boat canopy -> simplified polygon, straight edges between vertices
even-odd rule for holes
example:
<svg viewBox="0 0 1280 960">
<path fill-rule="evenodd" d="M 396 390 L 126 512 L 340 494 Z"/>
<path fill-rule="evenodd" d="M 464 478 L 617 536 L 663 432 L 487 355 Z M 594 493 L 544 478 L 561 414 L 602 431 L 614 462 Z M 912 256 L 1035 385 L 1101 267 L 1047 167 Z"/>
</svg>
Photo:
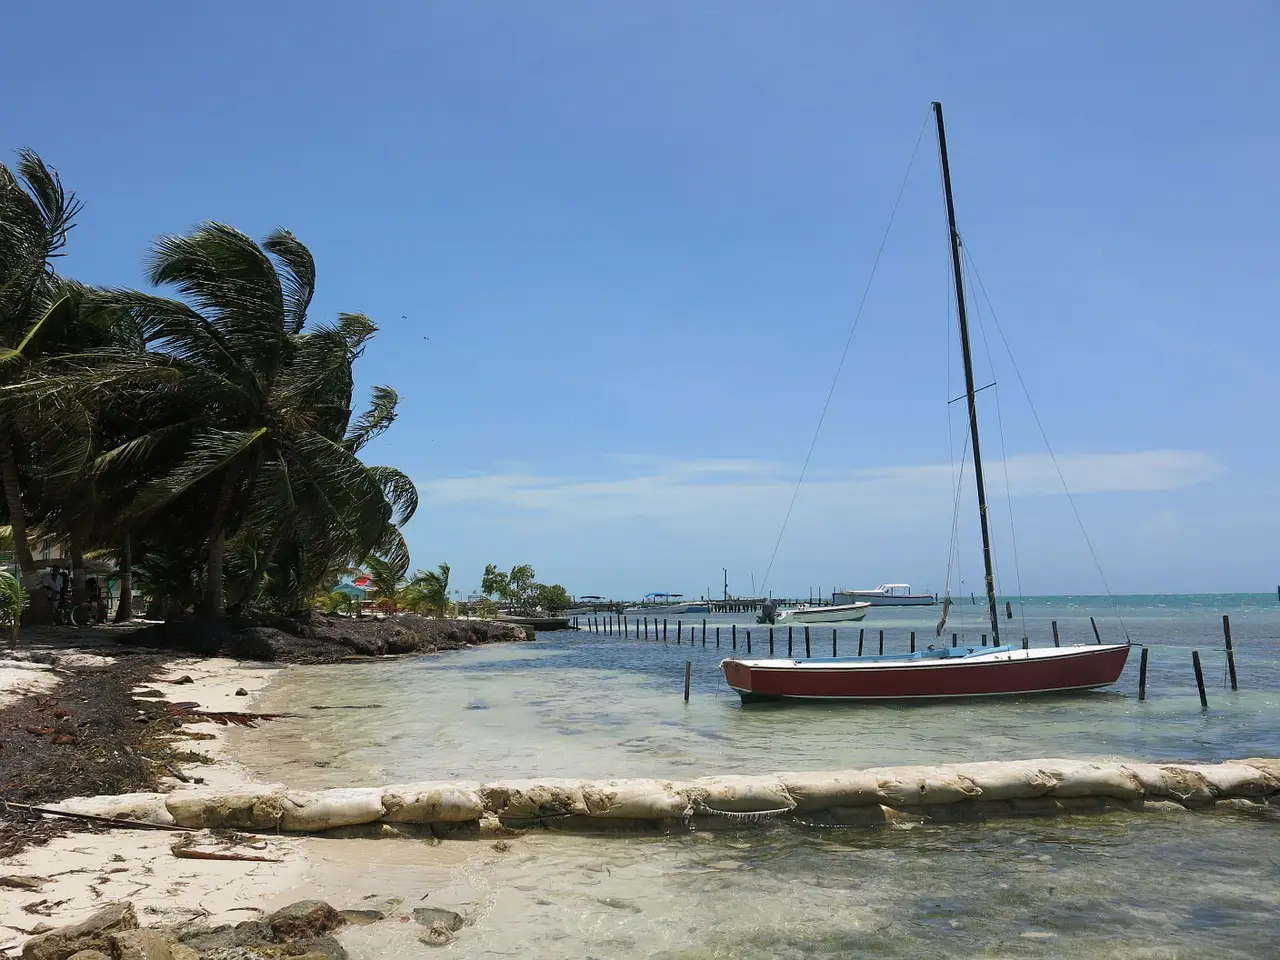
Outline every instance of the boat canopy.
<svg viewBox="0 0 1280 960">
<path fill-rule="evenodd" d="M 654 592 L 645 594 L 643 599 L 647 600 L 654 599 L 662 600 L 683 598 L 683 594 L 679 593 Z"/>
</svg>

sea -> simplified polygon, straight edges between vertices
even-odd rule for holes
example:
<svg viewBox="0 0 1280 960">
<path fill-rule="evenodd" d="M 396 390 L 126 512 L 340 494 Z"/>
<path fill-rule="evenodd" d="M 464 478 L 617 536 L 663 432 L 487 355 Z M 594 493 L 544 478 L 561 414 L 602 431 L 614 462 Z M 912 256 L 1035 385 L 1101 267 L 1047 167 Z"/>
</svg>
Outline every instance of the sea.
<svg viewBox="0 0 1280 960">
<path fill-rule="evenodd" d="M 683 779 L 706 775 L 1046 757 L 1200 761 L 1280 756 L 1280 603 L 1275 595 L 1012 598 L 1012 618 L 999 621 L 1003 640 L 1050 646 L 1055 621 L 1063 643 L 1123 640 L 1136 644 L 1122 678 L 1113 688 L 1070 696 L 903 704 L 793 703 L 743 705 L 723 681 L 718 662 L 729 655 L 769 653 L 769 630 L 747 615 L 671 617 L 649 624 L 649 637 L 582 630 L 539 634 L 536 641 L 351 666 L 289 668 L 263 693 L 258 709 L 295 714 L 272 731 L 237 731 L 236 757 L 260 779 L 302 789 L 444 779 L 653 777 Z M 433 905 L 450 906 L 473 920 L 447 949 L 458 957 L 975 957 L 1280 957 L 1280 815 L 1280 811 L 1134 814 L 886 828 L 815 828 L 781 824 L 710 832 L 583 837 L 540 831 L 517 837 L 505 853 L 479 842 L 351 841 L 321 872 L 329 886 L 354 900 L 385 895 L 389 886 L 427 887 Z M 879 653 L 906 652 L 913 630 L 918 644 L 978 643 L 991 629 L 984 605 L 957 602 L 939 634 L 940 608 L 874 608 L 861 624 L 810 629 L 812 655 Z M 353 934 L 353 956 L 418 956 L 423 948 L 398 931 L 376 924 Z M 1223 616 L 1229 617 L 1239 689 L 1228 686 Z M 1137 700 L 1140 648 L 1150 651 L 1146 701 Z M 1201 707 L 1191 652 L 1203 662 L 1208 708 Z M 787 655 L 787 631 L 773 629 L 774 653 Z M 791 635 L 792 653 L 803 656 L 803 629 Z M 691 696 L 683 700 L 685 663 L 691 664 Z"/>
</svg>

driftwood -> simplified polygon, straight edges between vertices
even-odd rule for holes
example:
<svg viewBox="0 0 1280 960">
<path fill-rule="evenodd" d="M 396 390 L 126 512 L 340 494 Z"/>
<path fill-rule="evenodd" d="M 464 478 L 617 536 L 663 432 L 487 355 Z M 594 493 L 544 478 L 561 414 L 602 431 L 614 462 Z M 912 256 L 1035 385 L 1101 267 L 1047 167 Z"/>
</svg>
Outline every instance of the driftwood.
<svg viewBox="0 0 1280 960">
<path fill-rule="evenodd" d="M 181 702 L 169 705 L 168 710 L 169 714 L 181 720 L 214 722 L 223 725 L 233 725 L 251 728 L 255 727 L 257 721 L 271 721 L 283 718 L 292 718 L 296 716 L 292 714 L 273 714 L 226 711 L 207 711 L 199 709 L 200 705 L 194 702 Z"/>
<path fill-rule="evenodd" d="M 190 839 L 184 839 L 172 844 L 171 849 L 173 855 L 180 858 L 219 861 L 235 861 L 276 863 L 281 862 L 278 858 L 274 858 L 245 854 L 199 850 L 194 848 Z"/>
<path fill-rule="evenodd" d="M 122 818 L 104 817 L 90 814 L 74 813 L 43 807 L 11 802 L 4 802 L 4 807 L 42 815 L 66 818 L 99 824 L 133 829 L 156 830 L 174 832 L 184 832 L 186 828 L 170 825 L 158 824 Z"/>
</svg>

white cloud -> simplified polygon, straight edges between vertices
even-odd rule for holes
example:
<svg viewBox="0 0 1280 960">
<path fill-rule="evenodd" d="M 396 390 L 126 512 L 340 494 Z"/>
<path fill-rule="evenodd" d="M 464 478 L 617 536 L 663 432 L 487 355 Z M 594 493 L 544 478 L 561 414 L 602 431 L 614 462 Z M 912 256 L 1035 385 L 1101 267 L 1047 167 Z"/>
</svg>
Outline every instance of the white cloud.
<svg viewBox="0 0 1280 960">
<path fill-rule="evenodd" d="M 632 467 L 630 475 L 592 478 L 511 472 L 431 480 L 418 484 L 423 501 L 439 505 L 503 505 L 512 509 L 592 520 L 644 517 L 670 519 L 674 516 L 752 515 L 761 510 L 772 522 L 792 497 L 797 469 L 783 463 L 748 459 L 665 461 L 651 457 L 614 457 L 616 465 Z M 906 513 L 951 511 L 952 471 L 949 463 L 879 467 L 807 477 L 799 498 L 805 510 L 871 511 L 878 520 Z M 1201 483 L 1219 476 L 1224 468 L 1210 455 L 1193 451 L 1156 450 L 1113 454 L 1071 454 L 1057 459 L 1072 494 L 1166 491 Z M 1004 494 L 1006 467 L 1010 493 L 1013 498 L 1059 495 L 1064 489 L 1049 455 L 1014 455 L 1006 464 L 997 460 L 988 466 L 988 487 L 994 499 Z"/>
</svg>

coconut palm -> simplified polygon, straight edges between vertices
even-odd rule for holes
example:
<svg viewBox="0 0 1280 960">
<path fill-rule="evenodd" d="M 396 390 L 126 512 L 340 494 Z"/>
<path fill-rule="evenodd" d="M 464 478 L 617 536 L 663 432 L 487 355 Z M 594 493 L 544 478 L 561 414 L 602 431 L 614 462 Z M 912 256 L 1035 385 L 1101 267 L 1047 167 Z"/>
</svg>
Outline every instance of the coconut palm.
<svg viewBox="0 0 1280 960">
<path fill-rule="evenodd" d="M 434 613 L 440 617 L 446 616 L 450 607 L 449 593 L 450 566 L 446 563 L 441 563 L 435 571 L 418 571 L 401 591 L 401 605 L 410 610 L 424 610 Z"/>
<path fill-rule="evenodd" d="M 359 562 L 375 550 L 407 567 L 407 551 L 397 529 L 410 517 L 418 502 L 410 480 L 398 471 L 364 465 L 356 453 L 394 418 L 395 392 L 378 390 L 369 414 L 352 421 L 353 364 L 377 329 L 364 315 L 342 314 L 335 323 L 306 328 L 316 271 L 309 250 L 287 231 L 275 230 L 261 246 L 230 226 L 209 222 L 187 235 L 158 238 L 147 269 L 151 283 L 174 286 L 182 300 L 129 290 L 102 290 L 90 298 L 87 316 L 126 320 L 142 336 L 142 350 L 113 348 L 64 358 L 38 396 L 50 402 L 71 394 L 89 411 L 116 405 L 150 412 L 138 432 L 96 455 L 81 471 L 85 481 L 114 489 L 132 483 L 119 523 L 128 530 L 155 523 L 158 517 L 196 533 L 205 570 L 202 609 L 215 619 L 225 614 L 228 544 L 239 564 L 236 601 L 251 602 L 272 572 L 295 597 L 312 596 L 336 560 Z"/>
</svg>

